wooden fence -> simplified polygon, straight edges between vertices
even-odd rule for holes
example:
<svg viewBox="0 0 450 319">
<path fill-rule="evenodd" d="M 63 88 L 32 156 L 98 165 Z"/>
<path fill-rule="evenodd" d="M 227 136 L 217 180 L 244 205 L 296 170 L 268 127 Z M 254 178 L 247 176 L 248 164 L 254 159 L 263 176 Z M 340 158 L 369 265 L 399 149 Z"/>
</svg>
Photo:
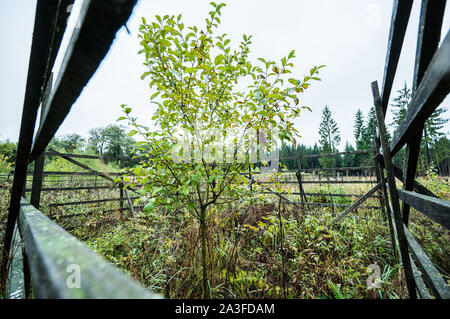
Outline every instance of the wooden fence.
<svg viewBox="0 0 450 319">
<path fill-rule="evenodd" d="M 334 208 L 348 208 L 345 215 L 346 217 L 350 211 L 356 208 L 369 209 L 379 209 L 383 207 L 383 201 L 382 194 L 375 195 L 373 193 L 367 196 L 364 194 L 345 193 L 313 192 L 305 192 L 304 188 L 305 184 L 317 184 L 320 186 L 323 184 L 380 184 L 375 173 L 375 166 L 347 167 L 317 168 L 301 169 L 301 158 L 337 157 L 335 156 L 362 154 L 373 154 L 373 150 L 359 150 L 361 151 L 314 154 L 302 155 L 299 153 L 295 156 L 297 169 L 285 170 L 279 169 L 280 177 L 277 182 L 286 185 L 293 184 L 298 185 L 298 192 L 276 192 L 271 189 L 270 185 L 276 181 L 266 181 L 256 178 L 261 176 L 261 172 L 254 172 L 242 173 L 248 177 L 252 184 L 258 184 L 264 186 L 266 190 L 261 193 L 266 194 L 271 194 L 283 199 L 285 203 L 296 205 L 300 205 L 302 209 L 309 209 L 312 207 L 331 207 L 334 212 Z M 360 177 L 367 178 L 363 180 L 348 180 L 344 179 L 345 172 L 350 170 L 365 172 L 367 173 Z M 347 197 L 356 198 L 357 205 L 350 205 L 334 203 L 333 197 Z M 374 198 L 379 200 L 380 206 L 360 206 L 367 198 Z M 326 202 L 315 202 L 308 201 L 308 197 L 311 199 L 324 196 L 330 198 L 330 203 Z M 314 180 L 305 180 L 303 173 L 313 173 Z M 300 197 L 298 201 L 290 200 L 286 196 L 296 195 Z M 326 175 L 325 179 L 321 179 L 321 172 L 333 172 L 332 175 Z M 293 157 L 279 158 L 280 163 L 295 158 Z M 295 181 L 290 179 L 292 173 L 295 173 Z M 367 179 L 374 176 L 377 179 Z M 342 172 L 342 175 L 336 175 Z"/>
<path fill-rule="evenodd" d="M 26 88 L 11 196 L 3 247 L 0 274 L 9 298 L 29 298 L 31 290 L 36 298 L 158 298 L 124 275 L 39 212 L 40 194 L 46 187 L 42 188 L 44 152 L 73 105 L 109 50 L 117 31 L 126 23 L 137 1 L 84 0 L 80 12 L 79 28 L 75 29 L 60 71 L 53 88 L 51 73 L 66 25 L 68 14 L 66 9 L 74 0 L 38 0 L 33 35 Z M 399 129 L 391 144 L 387 140 L 384 120 L 396 70 L 412 6 L 412 0 L 394 0 L 388 47 L 381 96 L 378 90 L 378 84 L 374 81 L 372 88 L 377 115 L 378 129 L 374 141 L 374 166 L 376 181 L 363 181 L 377 184 L 333 221 L 337 222 L 366 200 L 381 191 L 380 203 L 386 211 L 392 238 L 403 266 L 410 298 L 450 298 L 449 287 L 415 240 L 408 228 L 409 211 L 411 206 L 419 210 L 436 222 L 448 229 L 450 209 L 448 201 L 437 199 L 433 193 L 415 181 L 418 154 L 425 121 L 449 93 L 450 83 L 450 39 L 448 32 L 440 47 L 439 43 L 446 0 L 422 0 L 413 87 L 413 98 Z M 68 266 L 79 265 L 83 274 L 81 286 L 72 290 L 66 283 Z M 300 206 L 320 204 L 309 201 L 302 185 L 309 182 L 303 179 L 302 168 L 297 153 L 298 166 L 295 172 L 299 186 Z M 91 174 L 113 182 L 112 175 L 96 171 L 63 154 L 56 154 L 85 169 Z M 407 161 L 404 169 L 394 166 L 391 158 L 406 144 Z M 29 203 L 23 198 L 29 164 L 35 162 Z M 290 203 L 299 204 L 263 185 L 267 191 Z M 39 106 L 42 118 L 34 138 L 34 133 Z M 312 182 L 317 183 L 339 183 L 344 181 L 326 179 Z M 395 177 L 403 181 L 403 189 L 396 189 Z M 131 197 L 125 193 L 131 210 Z M 337 154 L 322 154 L 322 156 L 334 156 Z M 256 180 L 250 173 L 248 179 Z"/>
<path fill-rule="evenodd" d="M 386 199 L 385 203 L 392 239 L 405 273 L 405 279 L 410 298 L 450 298 L 450 288 L 429 258 L 414 238 L 408 227 L 410 207 L 414 208 L 445 228 L 450 229 L 450 202 L 438 198 L 430 191 L 415 181 L 419 151 L 426 121 L 448 94 L 450 89 L 450 33 L 448 31 L 439 48 L 443 17 L 446 0 L 422 0 L 416 55 L 414 70 L 412 99 L 404 117 L 391 143 L 388 140 L 385 119 L 390 95 L 412 6 L 412 1 L 394 1 L 384 76 L 381 95 L 376 81 L 372 83 L 372 89 L 377 118 L 377 131 L 374 136 L 375 163 L 377 175 L 383 182 L 379 184 Z M 392 158 L 402 147 L 406 147 L 406 161 L 403 169 L 393 165 Z M 401 189 L 396 186 L 396 177 L 404 184 Z"/>
<path fill-rule="evenodd" d="M 38 298 L 151 298 L 158 297 L 145 289 L 115 268 L 38 211 L 42 188 L 44 152 L 73 105 L 109 50 L 118 31 L 128 20 L 137 1 L 86 0 L 81 4 L 79 22 L 72 35 L 59 72 L 52 88 L 52 70 L 66 27 L 69 6 L 73 5 L 74 0 L 37 0 L 36 10 L 28 73 L 10 202 L 3 246 L 0 273 L 3 286 L 7 287 L 6 298 L 28 298 L 32 294 Z M 71 287 L 67 284 L 67 267 L 77 265 L 82 273 L 81 286 Z M 28 165 L 35 162 L 29 203 L 22 197 L 25 190 Z M 86 168 L 89 172 L 112 182 L 112 178 L 105 174 Z M 40 121 L 35 136 L 34 132 L 40 105 Z M 66 157 L 71 162 L 76 160 Z M 23 241 L 24 250 L 20 249 Z"/>
</svg>

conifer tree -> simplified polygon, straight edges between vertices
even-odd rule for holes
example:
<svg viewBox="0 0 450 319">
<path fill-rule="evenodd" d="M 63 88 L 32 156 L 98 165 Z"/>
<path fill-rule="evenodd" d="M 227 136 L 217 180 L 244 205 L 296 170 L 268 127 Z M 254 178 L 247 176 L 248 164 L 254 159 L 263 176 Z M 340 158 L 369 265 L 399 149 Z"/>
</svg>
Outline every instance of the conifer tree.
<svg viewBox="0 0 450 319">
<path fill-rule="evenodd" d="M 325 106 L 322 113 L 322 122 L 320 123 L 319 132 L 320 137 L 319 141 L 323 153 L 333 153 L 337 151 L 337 147 L 340 143 L 340 132 L 338 128 L 337 124 L 333 118 L 330 110 L 328 106 Z M 333 162 L 333 158 L 327 157 L 322 159 L 322 166 L 328 168 L 332 166 Z"/>
</svg>

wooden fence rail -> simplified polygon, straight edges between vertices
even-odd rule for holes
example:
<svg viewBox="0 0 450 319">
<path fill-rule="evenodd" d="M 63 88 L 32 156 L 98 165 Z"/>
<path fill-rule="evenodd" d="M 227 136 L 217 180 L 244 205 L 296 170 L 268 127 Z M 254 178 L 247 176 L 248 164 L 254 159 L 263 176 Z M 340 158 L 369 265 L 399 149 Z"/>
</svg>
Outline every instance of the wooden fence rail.
<svg viewBox="0 0 450 319">
<path fill-rule="evenodd" d="M 34 294 L 36 298 L 63 298 L 67 299 L 78 298 L 88 298 L 92 299 L 105 298 L 131 298 L 135 299 L 152 298 L 160 298 L 133 280 L 127 277 L 119 270 L 112 266 L 104 259 L 90 250 L 87 246 L 61 228 L 22 198 L 20 208 L 19 223 L 33 285 Z M 68 270 L 79 276 L 79 282 L 68 283 Z M 21 273 L 15 270 L 14 274 Z M 24 285 L 21 289 L 25 289 Z"/>
<path fill-rule="evenodd" d="M 42 158 L 46 148 L 73 105 L 107 54 L 119 30 L 128 21 L 137 0 L 122 1 L 86 0 L 81 5 L 79 17 L 79 25 L 72 34 L 55 82 L 55 86 L 50 88 L 50 77 L 66 26 L 69 11 L 66 9 L 75 2 L 72 0 L 37 0 L 33 34 L 26 87 L 11 195 L 3 244 L 0 273 L 3 286 L 10 287 L 8 278 L 17 283 L 17 266 L 14 272 L 7 272 L 11 258 L 15 229 L 20 225 L 24 246 L 23 263 L 18 272 L 22 277 L 24 294 L 17 294 L 26 298 L 30 296 L 30 279 L 36 298 L 136 298 L 157 297 L 139 286 L 131 278 L 127 277 L 43 215 L 33 206 L 38 206 L 41 186 L 38 175 L 42 173 Z M 76 265 L 82 273 L 80 288 L 69 289 L 66 283 L 68 267 Z M 30 205 L 22 197 L 26 184 L 28 165 L 35 161 L 35 169 Z M 38 110 L 41 103 L 41 120 L 34 135 Z"/>
</svg>

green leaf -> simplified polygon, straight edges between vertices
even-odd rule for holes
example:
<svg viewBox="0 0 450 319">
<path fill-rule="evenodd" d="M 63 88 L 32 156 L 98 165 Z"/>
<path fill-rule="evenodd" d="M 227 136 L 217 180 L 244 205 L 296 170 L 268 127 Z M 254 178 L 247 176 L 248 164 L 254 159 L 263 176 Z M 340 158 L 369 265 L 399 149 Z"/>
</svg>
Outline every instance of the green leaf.
<svg viewBox="0 0 450 319">
<path fill-rule="evenodd" d="M 127 117 L 119 117 L 117 120 L 117 122 L 123 120 L 127 119 L 125 118 Z"/>
<path fill-rule="evenodd" d="M 295 51 L 296 50 L 293 50 L 289 53 L 288 58 L 289 59 L 290 59 L 294 57 Z"/>
<path fill-rule="evenodd" d="M 297 80 L 293 78 L 291 78 L 287 80 L 292 84 L 296 86 L 297 84 Z"/>
<path fill-rule="evenodd" d="M 150 99 L 152 100 L 157 97 L 160 93 L 160 91 L 158 91 L 152 95 Z"/>
<path fill-rule="evenodd" d="M 138 133 L 138 131 L 137 130 L 133 130 L 131 131 L 127 134 L 131 137 Z"/>
<path fill-rule="evenodd" d="M 144 80 L 146 76 L 147 76 L 152 72 L 145 72 L 141 75 L 140 79 L 143 80 Z"/>
<path fill-rule="evenodd" d="M 224 58 L 225 57 L 221 54 L 220 54 L 217 56 L 216 57 L 214 61 L 214 64 L 217 65 L 221 63 Z"/>
<path fill-rule="evenodd" d="M 154 210 L 155 206 L 155 199 L 153 198 L 151 199 L 150 199 L 149 203 L 148 203 L 144 206 L 143 211 L 147 216 L 149 214 Z"/>
</svg>

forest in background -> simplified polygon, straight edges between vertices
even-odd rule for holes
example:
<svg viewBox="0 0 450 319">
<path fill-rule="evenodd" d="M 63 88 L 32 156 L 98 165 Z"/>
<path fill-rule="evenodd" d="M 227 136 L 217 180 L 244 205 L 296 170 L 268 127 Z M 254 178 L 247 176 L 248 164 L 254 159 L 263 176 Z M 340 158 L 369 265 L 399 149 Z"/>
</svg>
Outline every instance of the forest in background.
<svg viewBox="0 0 450 319">
<path fill-rule="evenodd" d="M 122 153 L 125 164 L 135 155 L 135 140 L 131 137 L 123 126 L 112 124 L 105 127 L 100 127 L 91 129 L 87 138 L 75 133 L 55 137 L 48 147 L 63 153 L 98 155 L 104 157 L 107 161 L 120 158 Z M 448 120 L 443 115 L 448 109 L 440 106 L 426 122 L 419 158 L 418 175 L 424 175 L 427 169 L 432 168 L 440 175 L 446 176 L 450 175 L 450 142 L 447 132 L 443 131 Z M 296 145 L 283 143 L 279 151 L 279 158 L 295 157 L 298 153 L 303 156 L 325 153 L 332 153 L 339 152 L 338 148 L 341 144 L 340 131 L 329 106 L 325 106 L 322 111 L 322 118 L 319 131 L 319 139 L 313 146 L 301 144 Z M 346 141 L 344 151 L 349 152 L 372 149 L 373 135 L 376 129 L 376 115 L 373 106 L 365 116 L 359 108 L 355 115 L 353 123 L 354 143 Z M 339 156 L 321 158 L 301 158 L 301 164 L 304 169 L 337 167 L 337 168 L 369 166 L 373 164 L 371 154 L 346 154 Z M 398 91 L 391 108 L 393 119 L 389 126 L 394 136 L 405 114 L 411 100 L 411 91 L 405 83 L 404 87 Z M 0 141 L 0 173 L 6 173 L 13 165 L 15 160 L 16 142 L 7 141 Z M 405 159 L 405 150 L 401 149 L 394 158 L 394 163 L 401 167 Z M 297 159 L 289 159 L 280 161 L 288 169 L 295 169 L 297 165 Z"/>
</svg>

